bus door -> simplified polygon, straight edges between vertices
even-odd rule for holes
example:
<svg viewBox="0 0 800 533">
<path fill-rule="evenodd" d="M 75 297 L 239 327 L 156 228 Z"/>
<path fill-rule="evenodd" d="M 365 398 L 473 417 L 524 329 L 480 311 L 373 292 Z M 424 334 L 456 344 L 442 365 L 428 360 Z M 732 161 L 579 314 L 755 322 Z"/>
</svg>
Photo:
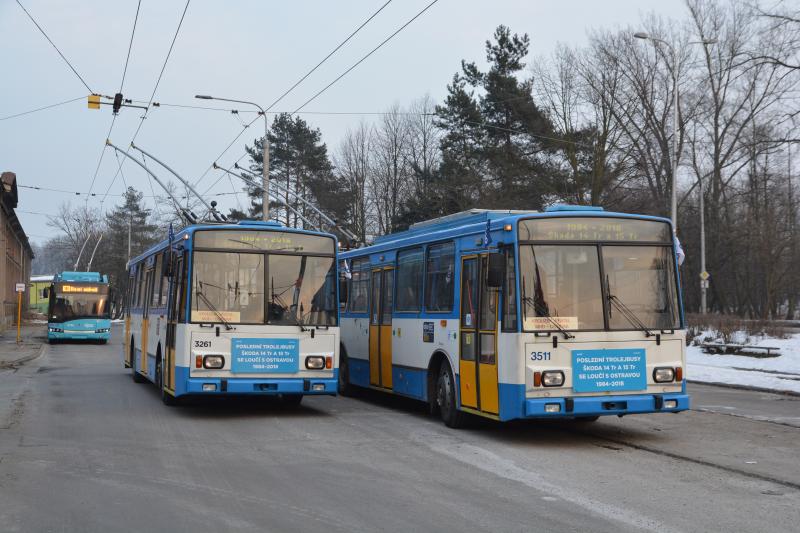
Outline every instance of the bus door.
<svg viewBox="0 0 800 533">
<path fill-rule="evenodd" d="M 488 287 L 486 281 L 488 254 L 462 257 L 460 312 L 460 390 L 462 406 L 472 408 L 491 414 L 499 414 L 498 395 L 497 350 L 497 314 L 498 292 Z"/>
<path fill-rule="evenodd" d="M 173 392 L 175 391 L 175 368 L 176 330 L 182 308 L 183 280 L 183 263 L 184 259 L 182 255 L 175 254 L 173 258 L 168 298 L 166 336 L 165 358 L 162 365 L 163 378 L 163 382 L 166 388 Z"/>
<path fill-rule="evenodd" d="M 392 389 L 392 324 L 394 267 L 372 270 L 371 284 L 369 348 L 370 374 L 370 385 Z"/>
</svg>

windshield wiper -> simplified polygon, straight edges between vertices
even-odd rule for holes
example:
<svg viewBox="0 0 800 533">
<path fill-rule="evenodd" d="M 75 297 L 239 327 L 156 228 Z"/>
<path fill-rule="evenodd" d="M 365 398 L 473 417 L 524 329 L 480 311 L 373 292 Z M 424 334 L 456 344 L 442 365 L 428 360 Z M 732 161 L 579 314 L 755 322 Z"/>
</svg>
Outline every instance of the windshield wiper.
<svg viewBox="0 0 800 533">
<path fill-rule="evenodd" d="M 534 298 L 526 296 L 526 288 L 524 279 L 523 277 L 522 290 L 522 300 L 525 305 L 531 305 L 534 309 L 537 315 L 548 319 L 551 323 L 559 332 L 563 334 L 565 339 L 576 338 L 565 329 L 548 313 L 544 306 L 538 305 Z"/>
<path fill-rule="evenodd" d="M 200 289 L 200 291 L 195 291 L 195 293 L 211 311 L 215 313 L 215 314 L 224 325 L 227 331 L 234 330 L 233 325 L 232 327 L 228 321 L 227 322 L 221 313 L 210 301 L 203 293 Z M 202 289 L 203 285 L 203 282 L 198 280 L 198 286 Z"/>
<path fill-rule="evenodd" d="M 272 300 L 277 302 L 283 309 L 285 314 L 289 314 L 295 323 L 301 330 L 303 332 L 307 332 L 308 330 L 301 318 L 297 316 L 297 312 L 290 312 L 290 307 L 286 305 L 285 301 L 283 301 L 282 297 L 274 292 L 274 287 L 273 285 L 272 296 Z"/>
<path fill-rule="evenodd" d="M 630 323 L 635 327 L 645 333 L 646 337 L 654 336 L 654 333 L 638 318 L 634 312 L 615 295 L 610 292 L 610 285 L 607 277 L 606 281 L 607 297 L 610 303 L 614 304 L 620 312 L 621 315 Z"/>
</svg>

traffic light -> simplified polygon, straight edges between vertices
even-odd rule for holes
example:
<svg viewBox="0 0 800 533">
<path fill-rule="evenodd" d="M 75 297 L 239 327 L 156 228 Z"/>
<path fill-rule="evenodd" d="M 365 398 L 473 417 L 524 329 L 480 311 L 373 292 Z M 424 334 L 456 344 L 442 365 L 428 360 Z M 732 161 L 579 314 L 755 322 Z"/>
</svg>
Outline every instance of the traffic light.
<svg viewBox="0 0 800 533">
<path fill-rule="evenodd" d="M 88 96 L 88 108 L 91 109 L 100 109 L 100 95 L 93 94 Z"/>
<path fill-rule="evenodd" d="M 113 113 L 114 115 L 118 114 L 119 111 L 123 103 L 123 97 L 122 93 L 116 93 L 114 97 L 113 106 Z"/>
</svg>

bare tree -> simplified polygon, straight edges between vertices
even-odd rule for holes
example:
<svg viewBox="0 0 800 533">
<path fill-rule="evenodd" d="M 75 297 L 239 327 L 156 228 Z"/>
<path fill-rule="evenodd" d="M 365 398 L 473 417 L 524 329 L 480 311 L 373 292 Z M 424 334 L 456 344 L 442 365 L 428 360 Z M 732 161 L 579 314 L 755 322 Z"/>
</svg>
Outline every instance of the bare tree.
<svg viewBox="0 0 800 533">
<path fill-rule="evenodd" d="M 371 195 L 368 189 L 371 169 L 371 156 L 373 141 L 373 128 L 362 121 L 358 126 L 353 129 L 348 130 L 340 145 L 338 153 L 333 156 L 337 174 L 348 194 L 349 204 L 347 211 L 350 218 L 349 223 L 351 228 L 361 242 L 366 242 L 370 230 L 369 226 L 371 207 Z"/>
<path fill-rule="evenodd" d="M 378 231 L 382 234 L 391 233 L 401 213 L 402 206 L 409 190 L 408 183 L 410 172 L 410 166 L 407 157 L 407 150 L 409 134 L 407 124 L 399 104 L 394 104 L 383 116 L 375 130 L 373 169 L 371 176 L 371 188 L 375 209 L 374 213 Z"/>
</svg>

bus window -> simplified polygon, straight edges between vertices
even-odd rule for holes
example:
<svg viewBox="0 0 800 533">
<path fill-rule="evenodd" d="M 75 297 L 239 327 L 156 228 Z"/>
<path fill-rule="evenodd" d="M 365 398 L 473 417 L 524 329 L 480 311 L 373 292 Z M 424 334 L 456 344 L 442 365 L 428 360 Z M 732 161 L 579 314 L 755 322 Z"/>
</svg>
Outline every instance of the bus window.
<svg viewBox="0 0 800 533">
<path fill-rule="evenodd" d="M 504 284 L 502 290 L 503 307 L 502 312 L 502 327 L 503 331 L 517 331 L 517 318 L 515 261 L 514 250 L 506 249 L 506 273 L 504 279 Z"/>
<path fill-rule="evenodd" d="M 448 312 L 452 310 L 453 304 L 454 274 L 454 242 L 433 245 L 428 247 L 426 270 L 427 272 L 425 294 L 426 310 L 432 312 Z"/>
<path fill-rule="evenodd" d="M 402 312 L 416 312 L 420 310 L 422 292 L 423 262 L 423 253 L 421 248 L 416 248 L 399 252 L 397 262 L 396 298 L 395 311 Z"/>
<path fill-rule="evenodd" d="M 163 261 L 163 254 L 159 254 L 156 261 L 152 276 L 153 276 L 152 292 L 151 297 L 150 307 L 154 308 L 159 307 L 161 302 Z"/>
<path fill-rule="evenodd" d="M 366 313 L 368 310 L 370 276 L 369 263 L 363 259 L 360 260 L 356 259 L 352 261 L 350 286 L 350 290 L 347 304 L 349 312 L 356 313 Z"/>
</svg>

